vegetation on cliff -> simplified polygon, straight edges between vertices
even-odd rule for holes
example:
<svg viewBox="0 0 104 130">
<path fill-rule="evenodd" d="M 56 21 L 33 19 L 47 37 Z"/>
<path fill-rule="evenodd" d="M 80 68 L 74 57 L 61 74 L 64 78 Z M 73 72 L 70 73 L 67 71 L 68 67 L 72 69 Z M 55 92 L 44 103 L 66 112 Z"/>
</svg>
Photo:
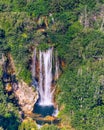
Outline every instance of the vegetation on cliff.
<svg viewBox="0 0 104 130">
<path fill-rule="evenodd" d="M 16 67 L 16 75 L 18 80 L 22 79 L 29 84 L 31 81 L 31 74 L 30 70 L 31 64 L 31 58 L 34 47 L 38 46 L 38 48 L 42 49 L 46 49 L 50 46 L 53 46 L 57 50 L 59 59 L 64 62 L 64 66 L 60 66 L 62 73 L 57 83 L 59 93 L 57 97 L 57 101 L 60 107 L 59 117 L 61 117 L 63 121 L 63 129 L 67 130 L 68 129 L 67 125 L 71 123 L 72 127 L 73 127 L 77 130 L 93 130 L 97 129 L 101 130 L 104 129 L 104 91 L 104 26 L 104 0 L 95 0 L 97 1 L 89 0 L 52 0 L 48 1 L 42 0 L 4 0 L 6 1 L 1 0 L 0 3 L 0 52 L 6 53 L 10 52 L 14 60 L 14 63 Z M 24 124 L 19 125 L 20 123 L 20 118 L 18 115 L 18 109 L 14 102 L 11 99 L 13 95 L 9 95 L 3 90 L 5 90 L 0 80 L 0 126 L 5 129 L 12 130 L 22 128 Z M 59 129 L 52 125 L 52 126 L 45 126 L 41 129 L 49 130 L 47 129 Z M 2 68 L 0 65 L 0 75 L 2 72 Z M 29 130 L 30 126 L 25 125 Z M 32 125 L 31 129 L 34 127 Z"/>
</svg>

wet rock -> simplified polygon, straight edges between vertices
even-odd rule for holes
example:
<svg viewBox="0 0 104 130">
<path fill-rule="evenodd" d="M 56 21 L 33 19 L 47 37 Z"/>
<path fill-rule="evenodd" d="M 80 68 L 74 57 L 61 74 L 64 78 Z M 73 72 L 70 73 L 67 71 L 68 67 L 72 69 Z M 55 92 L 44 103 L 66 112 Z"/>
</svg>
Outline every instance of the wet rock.
<svg viewBox="0 0 104 130">
<path fill-rule="evenodd" d="M 62 119 L 55 118 L 57 117 L 49 116 L 44 117 L 46 118 L 40 117 L 34 118 L 37 123 L 41 125 L 46 124 L 46 123 L 49 124 L 59 124 L 61 120 Z"/>
<path fill-rule="evenodd" d="M 56 120 L 56 118 L 52 116 L 47 116 L 43 119 L 45 120 L 52 121 Z"/>
</svg>

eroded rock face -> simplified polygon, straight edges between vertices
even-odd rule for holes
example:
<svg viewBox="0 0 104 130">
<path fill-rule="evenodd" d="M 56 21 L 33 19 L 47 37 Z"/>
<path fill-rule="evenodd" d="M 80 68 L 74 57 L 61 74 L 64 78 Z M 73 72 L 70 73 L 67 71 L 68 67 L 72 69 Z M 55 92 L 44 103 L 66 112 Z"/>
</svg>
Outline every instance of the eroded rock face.
<svg viewBox="0 0 104 130">
<path fill-rule="evenodd" d="M 35 89 L 34 91 L 34 88 L 28 86 L 24 81 L 20 81 L 18 84 L 18 86 L 17 90 L 14 91 L 15 95 L 18 100 L 18 105 L 19 103 L 20 107 L 24 113 L 31 113 L 33 111 L 34 105 L 36 102 L 38 98 L 38 93 Z"/>
</svg>

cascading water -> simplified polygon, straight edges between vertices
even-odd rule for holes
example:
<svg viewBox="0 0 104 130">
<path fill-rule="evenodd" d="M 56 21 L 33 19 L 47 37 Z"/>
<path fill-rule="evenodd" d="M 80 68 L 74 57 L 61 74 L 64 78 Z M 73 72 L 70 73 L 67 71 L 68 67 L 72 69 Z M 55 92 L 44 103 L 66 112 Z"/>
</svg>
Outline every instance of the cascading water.
<svg viewBox="0 0 104 130">
<path fill-rule="evenodd" d="M 38 88 L 39 95 L 39 99 L 35 107 L 35 112 L 41 114 L 43 114 L 43 116 L 50 115 L 52 115 L 53 114 L 55 109 L 54 108 L 54 103 L 53 101 L 55 88 L 53 86 L 52 88 L 52 84 L 53 78 L 56 74 L 58 79 L 58 62 L 59 61 L 55 60 L 56 62 L 53 66 L 53 48 L 49 48 L 48 50 L 44 51 L 40 51 L 37 53 L 35 48 L 34 52 L 32 68 L 32 74 L 34 83 L 34 85 L 37 89 Z M 38 54 L 38 64 L 39 68 L 37 73 L 36 71 L 37 69 L 36 62 L 36 57 Z M 55 72 L 53 73 L 52 74 L 52 69 L 55 68 Z M 35 78 L 38 77 L 38 84 L 37 81 L 33 78 Z M 45 112 L 44 114 L 42 113 Z"/>
<path fill-rule="evenodd" d="M 52 78 L 52 49 L 50 49 L 45 52 L 41 52 L 40 50 L 40 81 L 39 79 L 40 83 L 39 86 L 40 100 L 39 104 L 41 105 L 48 106 L 53 104 L 52 101 L 52 96 L 53 98 L 51 90 Z"/>
</svg>

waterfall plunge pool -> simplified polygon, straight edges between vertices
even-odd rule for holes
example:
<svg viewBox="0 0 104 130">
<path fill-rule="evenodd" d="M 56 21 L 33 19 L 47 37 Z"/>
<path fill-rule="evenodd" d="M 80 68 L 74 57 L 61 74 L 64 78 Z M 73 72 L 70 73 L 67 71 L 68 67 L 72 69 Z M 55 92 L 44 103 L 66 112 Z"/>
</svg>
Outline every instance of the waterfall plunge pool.
<svg viewBox="0 0 104 130">
<path fill-rule="evenodd" d="M 61 120 L 56 117 L 58 113 L 58 110 L 52 105 L 49 106 L 39 105 L 37 102 L 34 107 L 34 112 L 33 110 L 34 113 L 40 115 L 36 118 L 35 119 L 35 120 L 38 125 L 42 125 L 46 123 L 51 124 L 58 124 L 60 121 Z"/>
<path fill-rule="evenodd" d="M 48 116 L 48 115 L 52 116 L 55 110 L 54 106 L 53 105 L 49 106 L 44 106 L 37 104 L 35 104 L 34 109 L 34 113 L 40 114 L 42 117 Z"/>
</svg>

